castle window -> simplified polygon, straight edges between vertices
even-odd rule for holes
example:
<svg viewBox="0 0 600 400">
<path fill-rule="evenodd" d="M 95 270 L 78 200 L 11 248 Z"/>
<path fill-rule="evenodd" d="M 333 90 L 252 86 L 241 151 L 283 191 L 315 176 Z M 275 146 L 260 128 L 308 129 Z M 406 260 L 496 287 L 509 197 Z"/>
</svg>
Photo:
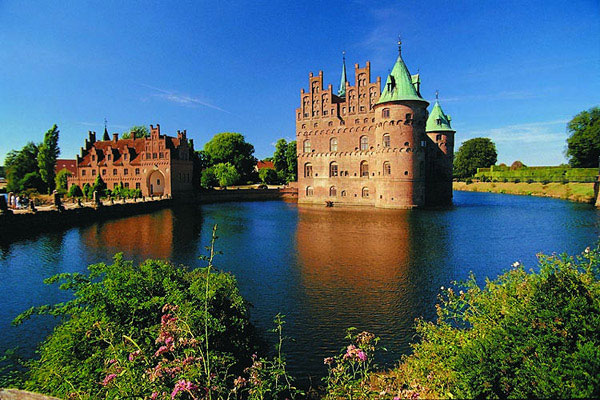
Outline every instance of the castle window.
<svg viewBox="0 0 600 400">
<path fill-rule="evenodd" d="M 337 190 L 335 186 L 331 186 L 333 187 L 330 187 L 329 192 L 329 196 L 333 197 L 337 196 Z"/>
<path fill-rule="evenodd" d="M 324 110 L 323 113 L 323 115 L 328 115 L 328 111 L 326 110 Z"/>
<path fill-rule="evenodd" d="M 310 186 L 309 185 L 306 189 L 306 196 L 313 196 L 314 192 L 312 187 Z"/>
<path fill-rule="evenodd" d="M 390 112 L 389 108 L 384 108 L 382 111 L 382 117 L 385 118 L 389 118 L 390 116 Z"/>
<path fill-rule="evenodd" d="M 346 191 L 344 190 L 341 191 L 341 196 L 344 197 L 346 197 Z"/>
<path fill-rule="evenodd" d="M 159 153 L 159 157 L 160 159 L 164 158 L 164 153 L 162 152 Z M 183 157 L 185 160 L 185 155 Z"/>
<path fill-rule="evenodd" d="M 421 141 L 421 147 L 426 147 L 426 141 Z"/>
<path fill-rule="evenodd" d="M 385 133 L 383 136 L 383 147 L 387 148 L 391 147 L 391 143 L 390 136 L 388 133 Z"/>
<path fill-rule="evenodd" d="M 338 141 L 336 137 L 330 139 L 330 151 L 333 152 L 337 152 L 338 150 Z"/>
<path fill-rule="evenodd" d="M 329 168 L 329 176 L 332 177 L 338 176 L 338 166 L 337 162 L 331 162 Z"/>
<path fill-rule="evenodd" d="M 387 161 L 383 163 L 383 175 L 391 175 L 391 164 Z"/>
<path fill-rule="evenodd" d="M 128 170 L 126 167 L 123 172 L 124 175 L 128 175 Z"/>
<path fill-rule="evenodd" d="M 117 175 L 117 169 L 113 169 L 113 175 Z"/>
<path fill-rule="evenodd" d="M 360 150 L 365 151 L 363 150 L 368 150 L 369 145 L 368 144 L 368 137 L 366 136 L 361 136 L 360 139 Z"/>
<path fill-rule="evenodd" d="M 367 187 L 363 187 L 365 188 L 362 188 L 362 197 L 364 198 L 368 198 L 369 196 L 369 189 Z"/>
<path fill-rule="evenodd" d="M 136 184 L 136 189 L 140 189 L 141 187 L 140 183 L 138 181 Z"/>
<path fill-rule="evenodd" d="M 440 141 L 442 140 L 442 136 L 443 135 L 439 134 L 437 135 L 436 136 L 436 141 Z"/>
<path fill-rule="evenodd" d="M 96 170 L 92 169 L 91 173 L 93 177 L 94 176 L 96 175 Z"/>
<path fill-rule="evenodd" d="M 406 113 L 405 121 L 406 119 L 406 121 L 410 121 L 412 118 L 412 114 L 410 113 Z"/>
<path fill-rule="evenodd" d="M 108 154 L 107 159 L 110 160 L 111 160 L 111 156 L 112 155 Z"/>
<path fill-rule="evenodd" d="M 313 175 L 312 164 L 308 163 L 307 162 L 304 166 L 304 177 L 310 177 Z"/>
<path fill-rule="evenodd" d="M 409 147 L 408 146 L 410 145 L 409 142 L 405 142 L 404 145 L 405 146 Z"/>
<path fill-rule="evenodd" d="M 101 173 L 104 177 L 106 174 L 106 169 L 102 169 Z"/>
<path fill-rule="evenodd" d="M 127 161 L 127 156 L 129 155 L 125 154 L 123 156 L 125 161 L 126 159 Z"/>
<path fill-rule="evenodd" d="M 342 113 L 345 114 L 346 112 L 346 107 L 343 107 L 342 109 Z"/>
<path fill-rule="evenodd" d="M 311 146 L 310 139 L 309 141 L 308 139 L 304 141 L 303 144 L 304 153 L 310 153 L 311 151 Z"/>
<path fill-rule="evenodd" d="M 441 125 L 441 120 L 442 119 L 438 118 L 436 120 L 437 125 Z"/>
<path fill-rule="evenodd" d="M 135 170 L 135 175 L 139 175 L 140 174 L 140 170 L 141 169 L 137 168 Z"/>
<path fill-rule="evenodd" d="M 328 124 L 329 127 L 333 126 L 333 122 L 331 121 L 329 121 Z"/>
<path fill-rule="evenodd" d="M 302 129 L 305 129 L 306 128 L 306 124 L 302 124 Z"/>
<path fill-rule="evenodd" d="M 157 179 L 157 185 L 160 186 L 161 182 L 160 183 L 160 179 Z"/>
<path fill-rule="evenodd" d="M 354 123 L 355 121 L 355 124 L 359 124 L 360 122 L 360 120 L 359 119 L 355 119 Z"/>
<path fill-rule="evenodd" d="M 365 107 L 364 106 L 360 106 L 359 109 L 359 111 L 364 112 L 365 111 Z"/>
<path fill-rule="evenodd" d="M 92 161 L 95 161 L 95 155 L 92 155 L 91 157 Z"/>
<path fill-rule="evenodd" d="M 363 122 L 366 124 L 367 122 L 368 124 L 368 118 L 365 118 Z"/>
<path fill-rule="evenodd" d="M 84 176 L 86 175 L 86 170 L 84 169 L 82 169 L 82 171 L 81 175 Z"/>
<path fill-rule="evenodd" d="M 404 174 L 406 177 L 408 175 L 408 171 L 405 171 Z"/>
<path fill-rule="evenodd" d="M 153 153 L 152 156 L 153 159 L 156 159 L 157 157 L 157 153 Z"/>
<path fill-rule="evenodd" d="M 368 177 L 369 175 L 369 169 L 368 162 L 366 161 L 362 161 L 360 165 L 360 176 L 363 177 Z"/>
</svg>

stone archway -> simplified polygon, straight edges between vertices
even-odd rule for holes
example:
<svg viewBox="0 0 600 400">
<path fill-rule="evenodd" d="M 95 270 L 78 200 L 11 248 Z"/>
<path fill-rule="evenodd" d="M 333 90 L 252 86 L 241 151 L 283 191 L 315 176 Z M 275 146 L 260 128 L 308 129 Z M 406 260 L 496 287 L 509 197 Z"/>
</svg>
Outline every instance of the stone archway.
<svg viewBox="0 0 600 400">
<path fill-rule="evenodd" d="M 150 195 L 163 195 L 165 192 L 165 178 L 163 174 L 158 170 L 153 170 L 150 174 L 148 180 L 148 189 Z"/>
</svg>

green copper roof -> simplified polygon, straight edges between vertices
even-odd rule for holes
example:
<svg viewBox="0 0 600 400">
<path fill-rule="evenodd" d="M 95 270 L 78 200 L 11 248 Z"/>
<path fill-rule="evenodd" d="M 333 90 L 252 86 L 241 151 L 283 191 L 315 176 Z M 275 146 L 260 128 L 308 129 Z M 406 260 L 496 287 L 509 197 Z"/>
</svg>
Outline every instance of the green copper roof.
<svg viewBox="0 0 600 400">
<path fill-rule="evenodd" d="M 449 116 L 445 115 L 437 99 L 433 108 L 428 118 L 426 125 L 426 132 L 441 132 L 445 131 L 450 132 L 456 132 L 451 127 L 450 122 L 451 118 Z"/>
<path fill-rule="evenodd" d="M 345 56 L 343 59 L 343 65 L 342 72 L 339 89 L 338 90 L 338 96 L 341 97 L 345 97 L 346 93 L 346 85 L 347 79 L 346 75 Z"/>
<path fill-rule="evenodd" d="M 106 126 L 104 132 L 103 137 L 103 141 L 107 141 L 110 140 L 110 139 Z"/>
<path fill-rule="evenodd" d="M 393 101 L 404 101 L 406 100 L 419 101 L 427 103 L 418 93 L 413 82 L 413 78 L 409 72 L 400 54 L 390 74 L 387 78 L 385 86 L 377 104 Z M 417 75 L 416 79 L 419 79 Z"/>
</svg>

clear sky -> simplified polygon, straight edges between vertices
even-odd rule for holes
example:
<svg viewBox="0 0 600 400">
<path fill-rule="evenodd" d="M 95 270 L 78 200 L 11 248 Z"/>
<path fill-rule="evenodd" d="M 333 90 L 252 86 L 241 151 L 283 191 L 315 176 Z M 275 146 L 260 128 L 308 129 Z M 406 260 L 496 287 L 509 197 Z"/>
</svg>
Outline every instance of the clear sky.
<svg viewBox="0 0 600 400">
<path fill-rule="evenodd" d="M 422 95 L 431 102 L 437 88 L 440 92 L 440 101 L 445 112 L 451 115 L 458 143 L 476 136 L 490 137 L 497 145 L 500 162 L 510 163 L 518 159 L 529 165 L 552 165 L 564 162 L 566 122 L 579 112 L 600 104 L 600 0 L 542 1 L 351 1 L 118 1 L 0 1 L 0 165 L 9 150 L 22 147 L 28 140 L 42 141 L 43 133 L 55 123 L 60 127 L 61 158 L 74 158 L 89 129 L 101 133 L 107 117 L 109 132 L 123 132 L 133 125 L 160 123 L 162 133 L 172 134 L 185 128 L 199 149 L 217 132 L 240 132 L 255 146 L 257 158 L 271 156 L 277 138 L 295 139 L 294 111 L 300 101 L 300 89 L 308 86 L 308 73 L 323 70 L 325 82 L 338 86 L 342 50 L 346 50 L 351 81 L 354 63 L 371 62 L 373 77 L 386 75 L 397 55 L 397 35 L 402 35 L 404 59 L 411 73 L 422 73 Z"/>
</svg>

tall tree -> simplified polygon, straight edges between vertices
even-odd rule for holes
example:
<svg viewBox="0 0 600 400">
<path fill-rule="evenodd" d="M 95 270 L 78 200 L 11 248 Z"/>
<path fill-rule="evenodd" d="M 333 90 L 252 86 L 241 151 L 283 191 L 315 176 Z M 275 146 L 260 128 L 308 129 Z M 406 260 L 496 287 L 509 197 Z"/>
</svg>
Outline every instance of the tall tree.
<svg viewBox="0 0 600 400">
<path fill-rule="evenodd" d="M 251 178 L 257 161 L 254 155 L 254 146 L 246 142 L 244 136 L 239 133 L 226 132 L 215 135 L 210 141 L 205 144 L 204 150 L 213 165 L 230 162 L 241 176 L 241 181 L 246 181 Z"/>
<path fill-rule="evenodd" d="M 587 168 L 594 168 L 599 166 L 600 148 L 600 107 L 595 107 L 577 114 L 567 125 L 567 131 L 571 134 L 567 141 L 567 148 L 566 155 L 569 159 L 569 163 L 572 167 Z"/>
<path fill-rule="evenodd" d="M 34 187 L 23 187 L 23 180 L 27 174 L 34 173 L 38 174 L 38 166 L 37 161 L 39 149 L 37 145 L 32 142 L 28 142 L 21 150 L 13 150 L 8 153 L 5 160 L 5 168 L 7 181 L 7 187 L 8 191 L 17 192 Z M 27 181 L 31 183 L 31 178 Z"/>
<path fill-rule="evenodd" d="M 495 164 L 497 160 L 497 153 L 495 145 L 489 138 L 473 138 L 462 143 L 454 159 L 454 175 L 459 178 L 465 178 L 473 176 L 477 172 L 477 168 L 485 168 Z"/>
<path fill-rule="evenodd" d="M 286 155 L 288 144 L 286 139 L 282 138 L 276 142 L 274 155 L 273 156 L 273 161 L 276 171 L 282 171 L 282 170 L 287 172 L 288 168 L 288 163 Z"/>
<path fill-rule="evenodd" d="M 55 187 L 55 169 L 56 161 L 60 152 L 58 145 L 59 135 L 59 131 L 55 123 L 52 128 L 48 130 L 45 134 L 43 143 L 40 146 L 37 160 L 38 162 L 39 172 L 40 176 L 47 188 L 48 193 L 51 193 Z"/>
<path fill-rule="evenodd" d="M 61 169 L 56 175 L 55 180 L 55 185 L 56 189 L 60 191 L 65 192 L 68 190 L 68 177 L 72 177 L 72 173 L 65 168 Z"/>
<path fill-rule="evenodd" d="M 296 181 L 297 179 L 298 166 L 297 165 L 297 143 L 295 140 L 288 143 L 286 151 L 286 158 L 288 169 L 288 177 L 289 177 L 288 181 Z"/>
</svg>

